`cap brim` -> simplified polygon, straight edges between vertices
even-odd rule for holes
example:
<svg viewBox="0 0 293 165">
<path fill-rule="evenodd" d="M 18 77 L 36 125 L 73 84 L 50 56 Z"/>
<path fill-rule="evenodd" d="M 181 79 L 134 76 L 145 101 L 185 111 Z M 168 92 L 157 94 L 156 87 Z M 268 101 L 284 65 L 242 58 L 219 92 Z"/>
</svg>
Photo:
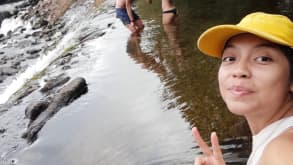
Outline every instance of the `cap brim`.
<svg viewBox="0 0 293 165">
<path fill-rule="evenodd" d="M 210 28 L 203 33 L 202 33 L 197 42 L 197 47 L 198 45 L 199 50 L 206 54 L 211 56 L 220 58 L 224 47 L 227 40 L 232 37 L 239 34 L 244 33 L 250 33 L 278 44 L 284 44 L 284 41 L 281 40 L 269 34 L 242 27 L 235 25 L 221 25 Z"/>
</svg>

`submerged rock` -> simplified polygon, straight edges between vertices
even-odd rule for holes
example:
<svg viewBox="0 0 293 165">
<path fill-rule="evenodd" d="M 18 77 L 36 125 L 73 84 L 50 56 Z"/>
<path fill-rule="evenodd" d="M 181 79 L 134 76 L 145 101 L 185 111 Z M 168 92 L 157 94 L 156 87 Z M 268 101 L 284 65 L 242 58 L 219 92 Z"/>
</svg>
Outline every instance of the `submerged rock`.
<svg viewBox="0 0 293 165">
<path fill-rule="evenodd" d="M 60 90 L 53 98 L 48 105 L 48 107 L 44 110 L 42 109 L 46 106 L 45 103 L 39 102 L 41 103 L 36 103 L 34 107 L 37 109 L 35 113 L 40 113 L 38 112 L 42 111 L 35 120 L 31 120 L 27 130 L 23 135 L 23 137 L 27 139 L 29 143 L 30 143 L 34 142 L 37 138 L 37 134 L 49 119 L 63 107 L 67 105 L 77 98 L 81 96 L 82 94 L 86 93 L 88 89 L 87 88 L 86 80 L 84 78 L 78 77 L 80 78 L 76 78 L 67 84 L 62 88 Z"/>
<path fill-rule="evenodd" d="M 4 128 L 0 128 L 0 134 L 2 134 L 6 132 L 6 129 Z"/>
<path fill-rule="evenodd" d="M 47 82 L 43 88 L 42 87 L 40 91 L 42 92 L 46 92 L 58 86 L 60 86 L 64 84 L 70 80 L 70 77 L 69 76 L 63 77 L 63 75 L 59 75 L 61 76 L 57 76 L 57 77 L 47 81 Z"/>
<path fill-rule="evenodd" d="M 32 121 L 36 119 L 39 115 L 41 113 L 45 110 L 46 110 L 49 104 L 49 102 L 47 101 L 37 101 L 30 103 L 25 110 L 25 114 L 26 118 L 30 119 L 30 121 Z"/>
</svg>

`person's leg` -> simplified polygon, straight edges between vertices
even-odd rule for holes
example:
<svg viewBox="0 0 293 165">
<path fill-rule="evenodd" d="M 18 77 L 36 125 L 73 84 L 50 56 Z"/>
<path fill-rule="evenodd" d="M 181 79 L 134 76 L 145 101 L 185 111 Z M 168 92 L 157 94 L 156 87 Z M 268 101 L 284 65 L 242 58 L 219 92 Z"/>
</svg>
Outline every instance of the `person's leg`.
<svg viewBox="0 0 293 165">
<path fill-rule="evenodd" d="M 144 29 L 144 25 L 141 19 L 137 19 L 136 21 L 135 19 L 135 25 L 136 25 L 138 30 L 141 31 Z"/>
<path fill-rule="evenodd" d="M 171 13 L 163 13 L 163 17 L 162 22 L 164 24 L 169 24 L 173 23 L 176 17 L 177 16 Z"/>
<path fill-rule="evenodd" d="M 175 8 L 168 10 L 162 12 L 162 23 L 165 24 L 170 24 L 175 22 L 177 15 L 177 9 Z"/>
<path fill-rule="evenodd" d="M 129 17 L 125 8 L 116 8 L 116 17 L 120 19 L 121 21 L 132 33 L 136 33 L 137 31 L 137 29 L 134 24 L 131 24 Z"/>
<path fill-rule="evenodd" d="M 134 19 L 134 23 L 138 31 L 142 31 L 144 29 L 144 25 L 142 21 L 138 15 L 132 10 L 132 12 Z"/>
</svg>

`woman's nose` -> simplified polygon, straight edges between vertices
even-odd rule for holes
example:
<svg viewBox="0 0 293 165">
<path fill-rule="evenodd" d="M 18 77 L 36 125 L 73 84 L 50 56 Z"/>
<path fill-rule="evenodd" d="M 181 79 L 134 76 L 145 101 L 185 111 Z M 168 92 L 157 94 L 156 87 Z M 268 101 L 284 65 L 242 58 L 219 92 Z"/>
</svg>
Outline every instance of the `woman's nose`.
<svg viewBox="0 0 293 165">
<path fill-rule="evenodd" d="M 233 78 L 247 78 L 251 76 L 251 75 L 248 64 L 244 62 L 239 62 L 235 67 L 233 71 L 233 75 L 232 73 Z"/>
</svg>

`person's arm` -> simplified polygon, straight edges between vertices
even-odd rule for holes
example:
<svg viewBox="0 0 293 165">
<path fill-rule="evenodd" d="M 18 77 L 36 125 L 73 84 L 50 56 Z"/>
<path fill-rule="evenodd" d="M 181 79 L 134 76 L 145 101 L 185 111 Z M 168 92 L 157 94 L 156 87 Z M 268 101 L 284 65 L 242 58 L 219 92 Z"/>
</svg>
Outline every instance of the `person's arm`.
<svg viewBox="0 0 293 165">
<path fill-rule="evenodd" d="M 134 20 L 134 17 L 132 13 L 132 9 L 131 6 L 132 0 L 126 0 L 126 8 L 128 16 L 132 24 L 133 24 Z"/>
<path fill-rule="evenodd" d="M 223 156 L 218 142 L 218 138 L 215 132 L 214 131 L 211 135 L 211 137 L 212 151 L 209 147 L 206 143 L 205 143 L 196 127 L 195 126 L 192 130 L 193 135 L 203 154 L 202 156 L 198 156 L 195 158 L 195 162 L 194 165 L 224 165 L 226 164 L 223 158 Z"/>
<path fill-rule="evenodd" d="M 288 131 L 287 131 L 269 143 L 266 147 L 263 153 L 260 163 L 260 165 L 274 165 L 278 164 L 283 165 L 289 165 L 293 164 L 293 131 L 292 129 Z"/>
</svg>

